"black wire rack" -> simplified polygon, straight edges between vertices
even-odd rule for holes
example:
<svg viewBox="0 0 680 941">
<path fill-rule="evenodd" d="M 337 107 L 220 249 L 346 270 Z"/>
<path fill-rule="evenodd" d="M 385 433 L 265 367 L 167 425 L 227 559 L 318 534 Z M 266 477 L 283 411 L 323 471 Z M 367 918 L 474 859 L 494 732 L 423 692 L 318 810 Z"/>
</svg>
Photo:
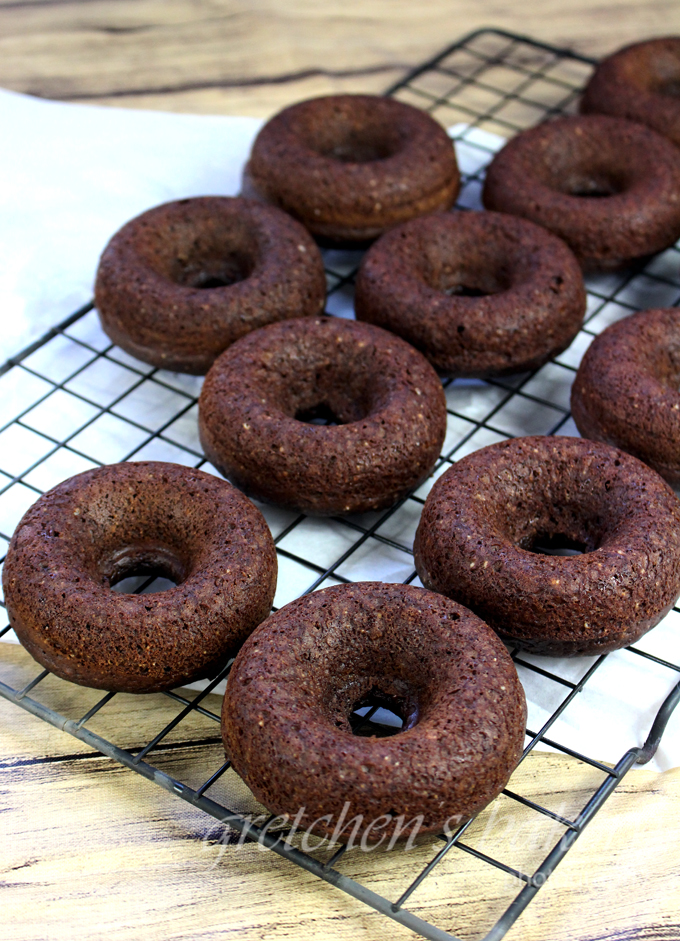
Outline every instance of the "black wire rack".
<svg viewBox="0 0 680 941">
<path fill-rule="evenodd" d="M 462 852 L 509 878 L 511 890 L 490 924 L 477 926 L 479 938 L 496 941 L 507 932 L 630 768 L 651 758 L 680 695 L 680 664 L 667 659 L 652 633 L 632 647 L 613 655 L 575 660 L 547 660 L 511 651 L 532 704 L 524 758 L 539 745 L 573 757 L 597 770 L 599 782 L 574 812 L 564 814 L 513 788 L 515 777 L 497 800 L 509 801 L 509 811 L 529 812 L 534 833 L 548 826 L 551 842 L 537 863 L 517 864 L 516 846 L 492 855 L 482 850 L 474 820 L 414 851 L 412 877 L 388 898 L 342 872 L 349 855 L 341 845 L 333 854 L 306 850 L 244 791 L 220 748 L 214 692 L 219 692 L 228 668 L 203 688 L 156 695 L 177 712 L 144 747 L 122 747 L 95 731 L 96 722 L 115 694 L 98 696 L 86 714 L 73 719 L 53 709 L 40 695 L 49 671 L 40 672 L 20 690 L 0 681 L 0 695 L 205 812 L 220 822 L 218 843 L 253 840 L 428 939 L 456 939 L 456 935 L 419 917 L 419 891 L 425 880 L 437 877 L 442 901 L 446 900 L 446 874 Z M 92 305 L 86 305 L 0 368 L 0 390 L 5 418 L 0 428 L 0 545 L 5 551 L 11 532 L 25 510 L 42 492 L 69 476 L 95 466 L 122 460 L 161 459 L 213 471 L 202 455 L 195 425 L 200 378 L 160 371 L 135 360 L 111 344 L 99 327 Z M 589 279 L 586 323 L 570 348 L 537 372 L 491 381 L 445 381 L 449 419 L 444 451 L 431 480 L 394 508 L 384 512 L 320 521 L 270 507 L 262 507 L 277 544 L 280 574 L 275 607 L 326 585 L 369 579 L 417 583 L 411 544 L 424 499 L 434 479 L 460 457 L 489 443 L 524 434 L 578 434 L 569 415 L 568 394 L 576 367 L 591 338 L 612 322 L 638 309 L 680 304 L 680 251 L 673 247 L 643 265 Z M 484 167 L 504 139 L 539 121 L 573 111 L 594 60 L 520 36 L 487 28 L 465 37 L 394 85 L 387 94 L 426 110 L 452 131 L 464 175 L 459 208 L 479 209 Z M 638 706 L 640 721 L 634 730 L 622 729 L 628 743 L 642 740 L 641 727 L 652 726 L 645 743 L 628 748 L 613 766 L 583 752 L 566 717 L 584 700 L 604 670 L 620 671 L 622 684 L 632 668 L 653 670 L 655 695 Z M 181 724 L 190 716 L 204 719 L 213 732 L 199 742 L 214 766 L 200 784 L 189 784 L 168 765 L 168 739 L 183 742 Z M 351 317 L 354 278 L 361 252 L 325 250 L 329 313 Z M 396 718 L 376 704 L 352 716 L 355 734 L 390 734 Z M 142 577 L 124 584 L 126 591 L 155 591 L 164 586 Z M 597 725 L 599 716 L 591 709 L 587 721 Z"/>
</svg>

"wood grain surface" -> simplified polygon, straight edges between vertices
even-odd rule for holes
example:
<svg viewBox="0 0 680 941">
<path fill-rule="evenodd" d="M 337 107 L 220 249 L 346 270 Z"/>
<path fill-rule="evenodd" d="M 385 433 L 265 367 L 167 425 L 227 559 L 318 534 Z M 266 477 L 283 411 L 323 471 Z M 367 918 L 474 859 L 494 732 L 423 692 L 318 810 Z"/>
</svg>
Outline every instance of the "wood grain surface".
<svg viewBox="0 0 680 941">
<path fill-rule="evenodd" d="M 481 26 L 505 27 L 592 55 L 601 55 L 635 39 L 680 31 L 680 4 L 675 0 L 528 0 L 524 3 L 452 0 L 423 3 L 244 0 L 0 0 L 0 85 L 46 98 L 191 112 L 267 115 L 300 98 L 335 91 L 379 92 L 458 37 Z M 0 698 L 0 877 L 3 938 L 30 941 L 41 939 L 217 939 L 391 939 L 413 937 L 412 933 L 258 847 L 225 845 L 207 816 Z M 680 770 L 663 774 L 632 770 L 508 936 L 509 941 L 678 941 L 680 937 L 680 869 L 675 820 L 680 800 Z M 413 912 L 464 939 L 481 938 L 517 891 L 517 884 L 464 852 L 455 852 L 416 893 L 408 905 Z M 531 813 L 503 799 L 477 820 L 468 840 L 482 852 L 510 854 L 508 863 L 528 870 L 563 833 L 549 821 L 537 831 Z M 561 813 L 575 813 L 602 779 L 602 773 L 567 756 L 533 754 L 513 777 L 512 787 Z M 196 715 L 169 736 L 153 759 L 158 766 L 197 785 L 222 756 L 215 723 Z M 161 697 L 117 697 L 97 716 L 96 731 L 130 747 L 144 743 L 176 709 Z M 347 855 L 342 870 L 395 899 L 431 851 L 427 846 L 409 854 Z M 49 679 L 41 693 L 55 709 L 77 718 L 96 701 L 97 694 Z M 37 672 L 21 648 L 0 644 L 0 679 L 19 687 Z M 248 803 L 248 795 L 231 774 L 215 797 Z"/>
<path fill-rule="evenodd" d="M 448 43 L 481 26 L 499 26 L 597 57 L 636 39 L 680 31 L 680 4 L 675 0 L 570 0 L 529 0 L 525 2 L 438 0 L 418 3 L 389 0 L 315 2 L 308 0 L 81 0 L 0 0 L 0 86 L 50 98 L 193 112 L 268 115 L 284 105 L 303 97 L 339 91 L 379 92 Z"/>
</svg>

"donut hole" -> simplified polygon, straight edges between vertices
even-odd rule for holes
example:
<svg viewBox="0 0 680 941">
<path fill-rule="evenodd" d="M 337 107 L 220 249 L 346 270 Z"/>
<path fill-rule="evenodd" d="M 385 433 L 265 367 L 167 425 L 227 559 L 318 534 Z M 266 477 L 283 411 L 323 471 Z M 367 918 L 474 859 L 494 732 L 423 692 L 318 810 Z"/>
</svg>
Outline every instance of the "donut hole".
<svg viewBox="0 0 680 941">
<path fill-rule="evenodd" d="M 252 272 L 254 267 L 252 259 L 243 252 L 234 251 L 221 254 L 215 253 L 186 258 L 177 258 L 172 280 L 179 285 L 205 290 L 229 286 L 246 280 Z"/>
<path fill-rule="evenodd" d="M 367 417 L 374 408 L 374 396 L 371 383 L 363 370 L 357 367 L 357 362 L 352 355 L 352 351 L 348 351 L 347 361 L 334 365 L 322 364 L 315 367 L 313 362 L 306 371 L 299 362 L 295 364 L 296 374 L 289 376 L 289 387 L 281 389 L 281 406 L 286 413 L 303 423 L 319 425 L 344 425 L 360 421 Z"/>
<path fill-rule="evenodd" d="M 387 738 L 415 725 L 416 717 L 413 713 L 413 705 L 399 696 L 385 692 L 375 685 L 367 692 L 360 696 L 352 708 L 349 718 L 350 726 L 354 735 L 366 737 L 373 736 Z"/>
<path fill-rule="evenodd" d="M 162 278 L 182 287 L 205 290 L 230 286 L 246 280 L 252 273 L 256 265 L 258 256 L 255 233 L 244 220 L 231 213 L 221 216 L 215 213 L 211 219 L 206 208 L 202 217 L 199 211 L 202 207 L 195 208 L 196 218 L 190 222 L 182 215 L 182 204 L 178 203 L 175 209 L 175 218 L 168 219 L 164 228 L 153 232 L 144 229 L 145 239 L 136 246 L 149 268 Z"/>
<path fill-rule="evenodd" d="M 537 555 L 570 556 L 590 553 L 598 549 L 606 537 L 607 525 L 601 513 L 595 510 L 589 481 L 584 482 L 584 489 L 570 489 L 568 479 L 564 488 L 552 481 L 553 492 L 551 501 L 546 503 L 545 494 L 540 483 L 534 492 L 527 492 L 528 481 L 524 475 L 524 493 L 515 489 L 500 496 L 506 506 L 500 509 L 499 523 L 509 540 L 521 549 Z M 602 499 L 606 498 L 612 482 L 605 480 Z M 537 470 L 533 477 L 542 477 Z"/>
<path fill-rule="evenodd" d="M 624 146 L 614 151 L 612 142 L 599 133 L 593 133 L 591 128 L 587 133 L 572 139 L 566 148 L 561 134 L 555 134 L 544 151 L 542 161 L 535 167 L 535 173 L 553 191 L 578 198 L 587 199 L 605 198 L 622 194 L 635 183 L 635 171 L 631 164 L 631 155 Z"/>
<path fill-rule="evenodd" d="M 295 415 L 296 420 L 306 423 L 320 425 L 339 425 L 344 423 L 327 403 L 322 402 L 313 406 L 305 408 L 298 409 Z"/>
<path fill-rule="evenodd" d="M 510 289 L 513 280 L 508 269 L 508 257 L 498 257 L 497 249 L 470 243 L 467 239 L 459 238 L 440 246 L 423 244 L 424 262 L 420 275 L 429 287 L 448 296 L 475 298 L 499 294 Z M 452 263 L 450 259 L 459 256 L 475 260 L 464 263 Z"/>
<path fill-rule="evenodd" d="M 621 181 L 603 173 L 598 174 L 576 173 L 566 180 L 564 191 L 569 195 L 581 198 L 607 198 L 621 193 L 625 187 Z"/>
<path fill-rule="evenodd" d="M 293 417 L 298 421 L 309 424 L 332 426 L 349 424 L 360 421 L 368 416 L 371 410 L 369 397 L 363 391 L 354 397 L 351 393 L 346 393 L 341 389 L 328 392 L 322 396 L 312 396 L 307 400 L 302 400 L 294 404 Z"/>
<path fill-rule="evenodd" d="M 344 731 L 361 737 L 394 735 L 414 727 L 419 722 L 424 693 L 423 678 L 418 662 L 410 663 L 406 668 L 395 659 L 396 651 L 379 650 L 372 645 L 368 650 L 347 651 L 348 655 L 343 661 L 343 667 L 350 671 L 345 677 L 346 682 L 341 689 L 336 688 L 335 671 L 331 670 L 326 691 L 326 716 L 334 726 Z M 362 620 L 360 616 L 354 623 L 354 630 L 362 630 Z M 374 653 L 370 670 L 366 670 L 366 657 Z M 406 672 L 408 680 L 402 678 Z M 382 635 L 376 641 L 381 642 Z"/>
<path fill-rule="evenodd" d="M 558 438 L 547 438 L 548 458 L 541 460 L 542 451 L 538 447 L 529 452 L 518 451 L 512 461 L 513 448 L 508 445 L 508 458 L 494 466 L 496 488 L 482 488 L 487 509 L 493 522 L 493 532 L 504 542 L 535 555 L 572 555 L 592 553 L 616 540 L 617 525 L 625 516 L 626 509 L 621 503 L 621 482 L 617 455 L 612 455 L 610 464 L 600 466 L 589 463 L 583 468 L 558 458 L 558 450 L 562 445 Z M 483 545 L 481 534 L 476 545 Z"/>
<path fill-rule="evenodd" d="M 488 296 L 492 292 L 486 291 L 477 287 L 470 286 L 463 284 L 456 284 L 444 290 L 444 292 L 449 296 L 474 297 L 479 297 Z"/>
<path fill-rule="evenodd" d="M 592 518 L 590 514 L 577 504 L 555 507 L 546 512 L 534 507 L 524 507 L 525 520 L 530 519 L 531 523 L 525 523 L 524 528 L 519 524 L 520 531 L 513 534 L 515 544 L 526 551 L 540 555 L 569 556 L 584 554 L 595 551 L 599 546 L 603 537 L 603 520 L 599 517 Z"/>
<path fill-rule="evenodd" d="M 509 289 L 511 281 L 504 270 L 476 270 L 470 267 L 464 270 L 453 271 L 442 269 L 437 278 L 430 281 L 430 286 L 448 296 L 469 297 L 473 298 L 493 295 L 501 293 Z"/>
<path fill-rule="evenodd" d="M 126 576 L 109 587 L 118 594 L 154 594 L 164 592 L 176 587 L 178 583 L 173 579 L 165 577 L 162 571 L 151 571 L 145 572 L 135 572 Z"/>
<path fill-rule="evenodd" d="M 602 199 L 622 194 L 630 187 L 632 180 L 629 169 L 616 167 L 591 165 L 587 165 L 563 166 L 561 175 L 555 175 L 548 181 L 555 191 L 580 199 Z"/>
<path fill-rule="evenodd" d="M 312 145 L 313 149 L 322 156 L 344 163 L 364 164 L 386 159 L 397 152 L 397 141 L 381 135 L 379 128 L 369 127 L 356 128 L 340 126 L 328 129 L 333 132 L 332 137 L 325 138 Z"/>
<path fill-rule="evenodd" d="M 368 163 L 384 159 L 392 155 L 393 149 L 386 145 L 384 141 L 376 139 L 367 132 L 371 129 L 363 129 L 358 133 L 348 133 L 344 139 L 339 140 L 327 151 L 321 154 L 344 163 Z"/>
<path fill-rule="evenodd" d="M 525 547 L 528 551 L 539 554 L 554 556 L 562 556 L 566 557 L 583 554 L 589 551 L 585 543 L 581 541 L 560 533 L 537 533 L 533 538 L 532 543 Z"/>
<path fill-rule="evenodd" d="M 380 161 L 395 155 L 403 146 L 401 138 L 393 124 L 372 114 L 366 109 L 361 113 L 350 116 L 342 106 L 333 106 L 324 116 L 323 120 L 307 123 L 303 130 L 303 138 L 307 146 L 320 156 L 342 163 L 363 164 Z"/>
<path fill-rule="evenodd" d="M 111 554 L 99 566 L 104 580 L 112 590 L 124 594 L 155 593 L 168 590 L 183 582 L 188 574 L 186 564 L 173 549 L 161 546 L 151 547 L 125 547 Z"/>
<path fill-rule="evenodd" d="M 525 519 L 531 519 L 531 523 L 526 523 L 522 532 L 513 534 L 515 544 L 526 551 L 541 555 L 570 556 L 584 554 L 595 551 L 599 546 L 603 537 L 603 520 L 599 517 L 592 518 L 582 507 L 576 504 L 551 508 L 552 512 L 529 507 L 524 507 Z"/>
<path fill-rule="evenodd" d="M 675 98 L 680 98 L 680 56 L 667 52 L 659 51 L 656 55 L 648 56 L 645 65 L 649 76 L 648 81 L 649 90 L 664 97 Z M 639 80 L 639 74 L 632 77 Z M 643 68 L 639 71 L 644 73 Z"/>
</svg>

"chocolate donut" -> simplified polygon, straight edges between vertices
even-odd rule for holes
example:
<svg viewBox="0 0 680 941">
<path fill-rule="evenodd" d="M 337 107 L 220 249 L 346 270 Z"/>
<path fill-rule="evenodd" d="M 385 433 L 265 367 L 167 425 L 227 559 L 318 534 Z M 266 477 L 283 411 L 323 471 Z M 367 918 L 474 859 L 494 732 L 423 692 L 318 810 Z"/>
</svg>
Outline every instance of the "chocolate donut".
<svg viewBox="0 0 680 941">
<path fill-rule="evenodd" d="M 223 740 L 233 766 L 256 796 L 271 812 L 295 818 L 298 831 L 313 830 L 340 843 L 358 839 L 364 845 L 451 829 L 480 810 L 502 790 L 521 756 L 526 716 L 525 697 L 514 666 L 502 643 L 484 623 L 463 607 L 423 589 L 398 584 L 362 583 L 330 587 L 295 600 L 267 619 L 242 647 L 229 675 L 222 716 Z M 352 735 L 349 714 L 369 700 L 383 703 L 403 719 L 403 731 L 387 738 Z"/>
<path fill-rule="evenodd" d="M 644 461 L 674 486 L 680 484 L 680 308 L 641 311 L 613 324 L 595 339 L 584 356 L 572 388 L 571 409 L 578 428 L 584 437 L 616 446 Z"/>
<path fill-rule="evenodd" d="M 155 461 L 104 466 L 75 476 L 42 496 L 25 514 L 12 537 L 4 565 L 3 584 L 10 623 L 22 643 L 37 661 L 61 678 L 93 688 L 129 692 L 156 692 L 215 674 L 270 611 L 276 585 L 276 555 L 272 537 L 259 511 L 238 491 L 215 476 L 189 468 Z M 132 573 L 162 574 L 176 581 L 176 587 L 160 592 L 139 595 L 111 592 L 111 586 Z"/>
<path fill-rule="evenodd" d="M 580 266 L 566 244 L 546 230 L 520 218 L 492 212 L 455 212 L 435 214 L 409 222 L 383 235 L 365 255 L 356 281 L 355 308 L 357 318 L 390 329 L 421 351 L 439 372 L 449 376 L 485 377 L 535 369 L 566 348 L 581 327 L 586 301 Z"/>
<path fill-rule="evenodd" d="M 672 245 L 680 235 L 680 150 L 654 131 L 637 123 L 601 115 L 585 115 L 550 121 L 521 133 L 507 143 L 488 168 L 483 194 L 486 208 L 518 215 L 544 226 L 568 243 L 584 268 L 614 268 Z"/>
<path fill-rule="evenodd" d="M 330 317 L 300 319 L 274 324 L 244 337 L 222 354 L 206 377 L 199 401 L 199 432 L 206 457 L 225 475 L 252 497 L 315 515 L 345 514 L 390 506 L 403 497 L 430 473 L 439 455 L 446 428 L 446 405 L 442 386 L 434 370 L 418 352 L 397 337 L 372 325 Z"/>
<path fill-rule="evenodd" d="M 281 319 L 315 315 L 323 310 L 326 286 L 323 264 L 318 248 L 303 227 L 279 210 L 244 199 L 215 196 L 185 199 L 155 207 L 127 223 L 110 241 L 100 260 L 95 287 L 95 300 L 103 329 L 116 344 L 139 359 L 162 368 L 198 374 L 205 374 L 217 356 L 237 339 L 252 330 Z"/>
<path fill-rule="evenodd" d="M 586 88 L 579 107 L 583 113 L 602 113 L 643 123 L 680 146 L 680 36 L 671 36 L 646 41 L 627 46 L 602 61 L 597 67 Z"/>
<path fill-rule="evenodd" d="M 680 502 L 660 476 L 635 458 L 605 444 L 567 437 L 529 437 L 505 441 L 482 449 L 460 460 L 436 482 L 425 504 L 414 546 L 416 568 L 424 585 L 469 606 L 506 640 L 537 653 L 559 656 L 606 653 L 632 643 L 662 619 L 680 594 Z M 582 549 L 582 554 L 567 557 L 539 554 L 537 547 Z"/>
<path fill-rule="evenodd" d="M 389 227 L 421 214 L 452 207 L 460 187 L 460 177 L 452 142 L 440 125 L 423 111 L 393 99 L 366 95 L 336 95 L 304 101 L 284 109 L 265 124 L 256 139 L 244 174 L 243 193 L 275 204 L 302 222 L 315 235 L 337 241 L 354 242 L 375 238 Z"/>
</svg>

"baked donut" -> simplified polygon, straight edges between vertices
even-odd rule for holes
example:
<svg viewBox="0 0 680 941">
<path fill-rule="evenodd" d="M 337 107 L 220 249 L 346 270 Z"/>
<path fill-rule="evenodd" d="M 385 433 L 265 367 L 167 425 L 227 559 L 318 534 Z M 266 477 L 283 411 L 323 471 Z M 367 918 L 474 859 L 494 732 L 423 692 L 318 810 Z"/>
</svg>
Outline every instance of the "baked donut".
<svg viewBox="0 0 680 941">
<path fill-rule="evenodd" d="M 429 475 L 439 455 L 446 431 L 446 403 L 440 380 L 422 355 L 396 336 L 371 325 L 327 316 L 288 321 L 268 326 L 243 338 L 223 353 L 207 375 L 199 401 L 199 432 L 206 457 L 225 475 L 252 497 L 314 515 L 347 514 L 391 506 Z"/>
<path fill-rule="evenodd" d="M 680 151 L 669 141 L 643 125 L 603 115 L 585 115 L 550 121 L 521 133 L 507 143 L 494 158 L 488 169 L 483 194 L 485 208 L 518 215 L 544 226 L 568 243 L 585 269 L 614 268 L 672 245 L 680 235 Z"/>
<path fill-rule="evenodd" d="M 643 123 L 680 146 L 680 36 L 671 36 L 646 41 L 627 46 L 605 59 L 598 65 L 585 90 L 580 105 L 582 113 L 602 113 Z"/>
<path fill-rule="evenodd" d="M 25 514 L 12 537 L 4 565 L 3 583 L 9 620 L 22 644 L 39 663 L 61 678 L 93 688 L 127 692 L 156 692 L 216 674 L 270 611 L 276 584 L 276 555 L 272 537 L 259 511 L 238 491 L 215 476 L 190 468 L 155 461 L 103 466 L 75 476 L 42 496 Z M 177 582 L 177 586 L 162 592 L 138 595 L 113 592 L 110 586 L 131 574 L 163 574 Z"/>
<path fill-rule="evenodd" d="M 284 109 L 265 124 L 256 139 L 243 178 L 243 194 L 269 201 L 299 219 L 314 235 L 341 242 L 355 242 L 375 238 L 387 228 L 424 213 L 452 207 L 461 185 L 453 144 L 442 127 L 425 112 L 394 99 L 367 95 L 334 95 L 304 101 Z"/>
<path fill-rule="evenodd" d="M 198 374 L 205 374 L 217 356 L 229 345 L 249 331 L 281 319 L 315 315 L 324 309 L 326 285 L 323 264 L 318 247 L 301 225 L 277 209 L 244 199 L 214 196 L 185 199 L 160 205 L 131 220 L 114 235 L 101 256 L 95 287 L 95 302 L 104 331 L 117 345 L 139 359 L 162 368 Z"/>
<path fill-rule="evenodd" d="M 414 545 L 416 567 L 423 584 L 470 607 L 509 642 L 539 654 L 562 656 L 605 653 L 632 643 L 666 616 L 680 593 L 680 502 L 662 478 L 635 458 L 609 446 L 578 438 L 538 436 L 508 440 L 479 450 L 459 461 L 436 482 L 425 504 Z M 537 547 L 581 549 L 582 554 L 567 557 L 539 554 Z"/>
<path fill-rule="evenodd" d="M 312 830 L 336 842 L 361 841 L 362 846 L 451 829 L 480 810 L 501 791 L 521 757 L 526 717 L 525 697 L 514 666 L 502 643 L 484 623 L 463 607 L 439 595 L 410 586 L 374 582 L 335 586 L 298 598 L 267 619 L 243 646 L 229 674 L 222 715 L 222 736 L 233 767 L 268 810 L 295 818 L 298 831 Z M 403 719 L 403 731 L 389 737 L 352 735 L 348 716 L 368 701 L 384 704 Z"/>
<path fill-rule="evenodd" d="M 679 308 L 641 311 L 611 325 L 592 342 L 583 359 L 572 388 L 571 409 L 578 428 L 584 437 L 614 445 L 644 461 L 673 485 L 680 486 L 680 312 Z"/>
<path fill-rule="evenodd" d="M 404 224 L 383 235 L 364 256 L 356 281 L 355 308 L 357 318 L 391 330 L 420 350 L 440 373 L 449 376 L 485 377 L 535 369 L 566 348 L 579 330 L 585 312 L 586 296 L 579 264 L 565 243 L 544 229 L 518 217 L 492 212 L 454 212 L 433 214 Z"/>
</svg>

